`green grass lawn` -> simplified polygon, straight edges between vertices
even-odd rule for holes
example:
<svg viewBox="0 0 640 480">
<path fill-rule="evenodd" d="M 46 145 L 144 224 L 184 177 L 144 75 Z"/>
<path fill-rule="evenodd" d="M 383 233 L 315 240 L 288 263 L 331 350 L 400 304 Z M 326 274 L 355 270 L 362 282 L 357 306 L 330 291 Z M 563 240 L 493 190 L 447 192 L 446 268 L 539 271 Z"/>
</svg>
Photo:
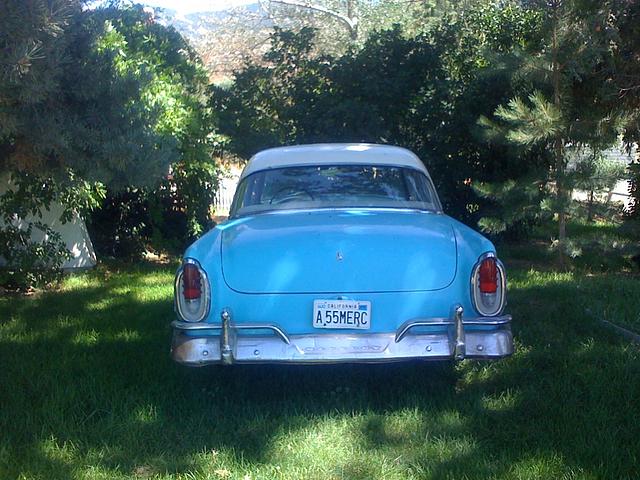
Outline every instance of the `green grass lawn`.
<svg viewBox="0 0 640 480">
<path fill-rule="evenodd" d="M 598 318 L 623 319 L 632 326 L 640 315 L 640 281 L 632 275 L 589 275 L 528 268 L 520 260 L 508 263 L 510 296 L 508 310 L 513 314 L 517 351 L 513 357 L 496 363 L 410 363 L 372 366 L 356 365 L 309 367 L 260 366 L 190 369 L 171 363 L 169 352 L 173 267 L 145 266 L 122 270 L 104 268 L 67 279 L 61 291 L 27 297 L 3 297 L 0 307 L 0 479 L 108 479 L 131 478 L 234 479 L 636 479 L 640 475 L 640 350 L 600 325 Z"/>
</svg>

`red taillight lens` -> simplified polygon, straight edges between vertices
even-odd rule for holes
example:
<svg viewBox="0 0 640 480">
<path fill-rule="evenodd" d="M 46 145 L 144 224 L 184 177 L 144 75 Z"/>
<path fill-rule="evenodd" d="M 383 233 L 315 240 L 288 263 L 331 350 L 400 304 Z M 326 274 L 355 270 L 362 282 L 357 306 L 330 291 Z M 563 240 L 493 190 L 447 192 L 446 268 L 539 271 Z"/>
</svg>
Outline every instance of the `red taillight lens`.
<svg viewBox="0 0 640 480">
<path fill-rule="evenodd" d="M 186 300 L 195 300 L 200 298 L 202 294 L 202 281 L 200 272 L 196 265 L 188 263 L 184 265 L 182 274 L 183 290 L 183 295 Z"/>
<path fill-rule="evenodd" d="M 496 258 L 490 257 L 483 260 L 479 268 L 479 288 L 481 293 L 490 294 L 494 294 L 497 292 L 498 276 Z"/>
<path fill-rule="evenodd" d="M 175 287 L 175 305 L 176 311 L 180 319 L 189 322 L 200 322 L 208 315 L 210 303 L 210 287 L 206 272 L 195 259 L 187 258 L 177 273 Z"/>
</svg>

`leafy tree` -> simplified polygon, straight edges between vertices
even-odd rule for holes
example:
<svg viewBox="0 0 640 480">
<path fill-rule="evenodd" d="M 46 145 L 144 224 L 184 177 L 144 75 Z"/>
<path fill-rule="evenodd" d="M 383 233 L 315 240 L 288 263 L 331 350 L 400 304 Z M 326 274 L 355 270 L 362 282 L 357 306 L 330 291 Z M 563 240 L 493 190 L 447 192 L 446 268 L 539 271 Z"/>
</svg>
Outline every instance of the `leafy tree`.
<svg viewBox="0 0 640 480">
<path fill-rule="evenodd" d="M 490 215 L 500 218 L 508 214 L 499 199 L 480 195 L 478 187 L 490 182 L 519 184 L 521 179 L 528 184 L 536 171 L 546 168 L 546 159 L 535 151 L 522 156 L 517 155 L 513 148 L 496 139 L 487 142 L 477 124 L 478 118 L 491 112 L 513 94 L 519 83 L 513 74 L 521 60 L 513 50 L 537 44 L 539 19 L 535 13 L 513 2 L 479 3 L 445 19 L 428 34 L 427 41 L 438 47 L 438 53 L 445 75 L 440 81 L 428 85 L 415 100 L 414 112 L 408 125 L 412 133 L 407 144 L 425 158 L 437 183 L 447 211 L 473 225 L 481 218 Z M 520 209 L 526 216 L 518 220 L 516 227 L 525 225 L 531 220 L 530 209 Z M 529 196 L 520 196 L 523 202 Z"/>
<path fill-rule="evenodd" d="M 210 208 L 213 202 L 218 181 L 218 171 L 211 157 L 217 140 L 210 133 L 210 113 L 202 103 L 206 89 L 207 77 L 194 50 L 175 30 L 156 23 L 140 7 L 124 8 L 111 7 L 91 12 L 90 21 L 105 27 L 99 41 L 100 49 L 113 53 L 118 70 L 134 75 L 139 79 L 144 108 L 156 114 L 155 122 L 149 126 L 175 143 L 176 157 L 160 179 L 151 187 L 130 182 L 125 191 L 113 190 L 104 202 L 104 211 L 96 212 L 90 222 L 90 228 L 98 240 L 98 250 L 112 255 L 139 256 L 149 242 L 159 249 L 179 250 L 210 225 Z"/>
<path fill-rule="evenodd" d="M 241 7 L 226 10 L 224 14 L 201 18 L 208 31 L 202 35 L 194 35 L 193 41 L 209 70 L 212 83 L 229 83 L 234 72 L 243 69 L 247 63 L 264 66 L 263 55 L 269 50 L 273 28 L 298 32 L 305 27 L 317 31 L 312 47 L 314 56 L 323 55 L 340 56 L 352 49 L 359 49 L 373 32 L 392 29 L 395 24 L 400 25 L 404 35 L 413 36 L 426 31 L 427 27 L 437 23 L 445 11 L 455 10 L 456 1 L 425 1 L 387 0 L 383 2 L 375 0 L 351 0 L 347 2 L 332 0 L 320 0 L 312 2 L 264 0 L 259 2 L 259 8 Z"/>
<path fill-rule="evenodd" d="M 178 182 L 160 187 L 174 205 L 178 197 L 187 222 L 189 235 L 200 230 L 208 218 L 202 203 L 210 204 L 216 182 L 215 169 L 210 163 L 211 138 L 207 115 L 200 102 L 206 79 L 195 54 L 177 32 L 155 23 L 140 7 L 83 10 L 80 2 L 73 0 L 7 0 L 0 5 L 0 174 L 20 179 L 0 199 L 0 208 L 4 213 L 3 240 L 13 254 L 38 250 L 40 242 L 25 243 L 27 237 L 14 226 L 24 218 L 12 198 L 25 198 L 31 194 L 44 194 L 38 185 L 47 184 L 51 195 L 34 203 L 37 209 L 48 208 L 51 198 L 78 212 L 78 203 L 94 206 L 101 201 L 102 184 L 112 193 L 134 185 L 152 193 L 172 167 Z M 56 259 L 30 262 L 58 266 L 61 252 L 57 247 L 48 250 Z M 27 222 L 29 228 L 51 233 L 42 222 Z M 191 188 L 193 184 L 204 186 L 199 197 Z"/>
<path fill-rule="evenodd" d="M 271 4 L 278 4 L 319 13 L 329 17 L 337 21 L 348 31 L 350 39 L 354 42 L 358 37 L 358 30 L 359 22 L 357 8 L 358 1 L 354 0 L 346 0 L 343 8 L 339 8 L 339 5 L 329 5 L 319 2 L 313 3 L 309 1 L 304 2 L 297 0 L 270 0 Z"/>
<path fill-rule="evenodd" d="M 272 40 L 273 47 L 264 56 L 265 65 L 248 65 L 246 69 L 236 74 L 235 82 L 231 90 L 213 86 L 210 106 L 217 111 L 219 127 L 222 132 L 228 135 L 229 145 L 233 152 L 246 159 L 258 150 L 272 146 L 294 143 L 299 134 L 298 119 L 294 113 L 300 104 L 300 98 L 306 96 L 315 99 L 319 90 L 326 88 L 327 72 L 322 62 L 310 58 L 314 33 L 312 29 L 304 28 L 299 32 L 284 31 L 276 28 Z"/>
<path fill-rule="evenodd" d="M 211 105 L 219 112 L 219 131 L 228 135 L 231 150 L 245 158 L 263 148 L 284 144 L 329 141 L 392 143 L 406 146 L 417 152 L 429 166 L 447 211 L 472 223 L 478 218 L 480 210 L 496 203 L 475 195 L 471 185 L 484 181 L 516 179 L 529 173 L 530 168 L 546 169 L 546 163 L 531 154 L 520 157 L 514 155 L 513 148 L 497 142 L 487 143 L 476 134 L 478 116 L 490 114 L 513 93 L 512 71 L 497 62 L 489 50 L 508 50 L 527 43 L 537 24 L 536 16 L 514 4 L 508 8 L 500 5 L 470 9 L 465 15 L 455 16 L 428 34 L 406 38 L 400 28 L 372 34 L 359 50 L 350 52 L 338 58 L 314 56 L 311 31 L 305 28 L 298 33 L 276 30 L 272 42 L 272 50 L 266 55 L 262 64 L 251 64 L 236 74 L 235 83 L 229 89 L 213 88 Z M 478 33 L 477 23 L 485 22 L 487 28 Z"/>
<path fill-rule="evenodd" d="M 103 22 L 91 21 L 94 12 L 80 10 L 79 2 L 68 0 L 26 2 L 10 0 L 0 5 L 0 50 L 4 57 L 0 65 L 0 96 L 3 108 L 0 112 L 0 140 L 3 154 L 0 160 L 3 170 L 14 169 L 35 172 L 48 172 L 63 176 L 68 167 L 84 179 L 119 186 L 131 183 L 146 184 L 158 178 L 171 162 L 177 159 L 176 141 L 152 127 L 160 121 L 160 112 L 150 107 L 143 97 L 145 90 L 142 86 L 147 79 L 145 72 L 131 72 L 120 63 L 117 45 L 108 45 L 109 35 Z"/>
</svg>

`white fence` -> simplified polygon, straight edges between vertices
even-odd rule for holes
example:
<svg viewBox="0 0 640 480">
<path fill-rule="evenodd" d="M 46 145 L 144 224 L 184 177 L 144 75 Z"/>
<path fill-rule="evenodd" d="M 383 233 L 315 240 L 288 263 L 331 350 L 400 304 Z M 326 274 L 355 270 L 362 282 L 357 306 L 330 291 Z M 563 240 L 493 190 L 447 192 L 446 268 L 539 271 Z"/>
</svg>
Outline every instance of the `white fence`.
<svg viewBox="0 0 640 480">
<path fill-rule="evenodd" d="M 241 171 L 241 168 L 236 166 L 231 166 L 227 172 L 226 171 L 220 182 L 214 205 L 215 213 L 216 216 L 228 216 L 240 175 Z"/>
</svg>

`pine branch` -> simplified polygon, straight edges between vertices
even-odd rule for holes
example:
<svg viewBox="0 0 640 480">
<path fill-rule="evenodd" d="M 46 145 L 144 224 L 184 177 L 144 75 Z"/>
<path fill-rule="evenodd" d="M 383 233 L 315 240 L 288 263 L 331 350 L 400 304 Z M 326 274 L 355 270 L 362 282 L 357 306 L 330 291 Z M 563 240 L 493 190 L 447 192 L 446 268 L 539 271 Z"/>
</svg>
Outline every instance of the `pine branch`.
<svg viewBox="0 0 640 480">
<path fill-rule="evenodd" d="M 514 143 L 529 147 L 541 142 L 547 141 L 555 136 L 563 128 L 562 121 L 562 114 L 556 106 L 547 100 L 540 91 L 534 91 L 528 98 L 528 103 L 518 97 L 511 99 L 507 105 L 498 107 L 495 114 L 498 118 L 514 126 L 507 134 L 507 138 Z"/>
</svg>

